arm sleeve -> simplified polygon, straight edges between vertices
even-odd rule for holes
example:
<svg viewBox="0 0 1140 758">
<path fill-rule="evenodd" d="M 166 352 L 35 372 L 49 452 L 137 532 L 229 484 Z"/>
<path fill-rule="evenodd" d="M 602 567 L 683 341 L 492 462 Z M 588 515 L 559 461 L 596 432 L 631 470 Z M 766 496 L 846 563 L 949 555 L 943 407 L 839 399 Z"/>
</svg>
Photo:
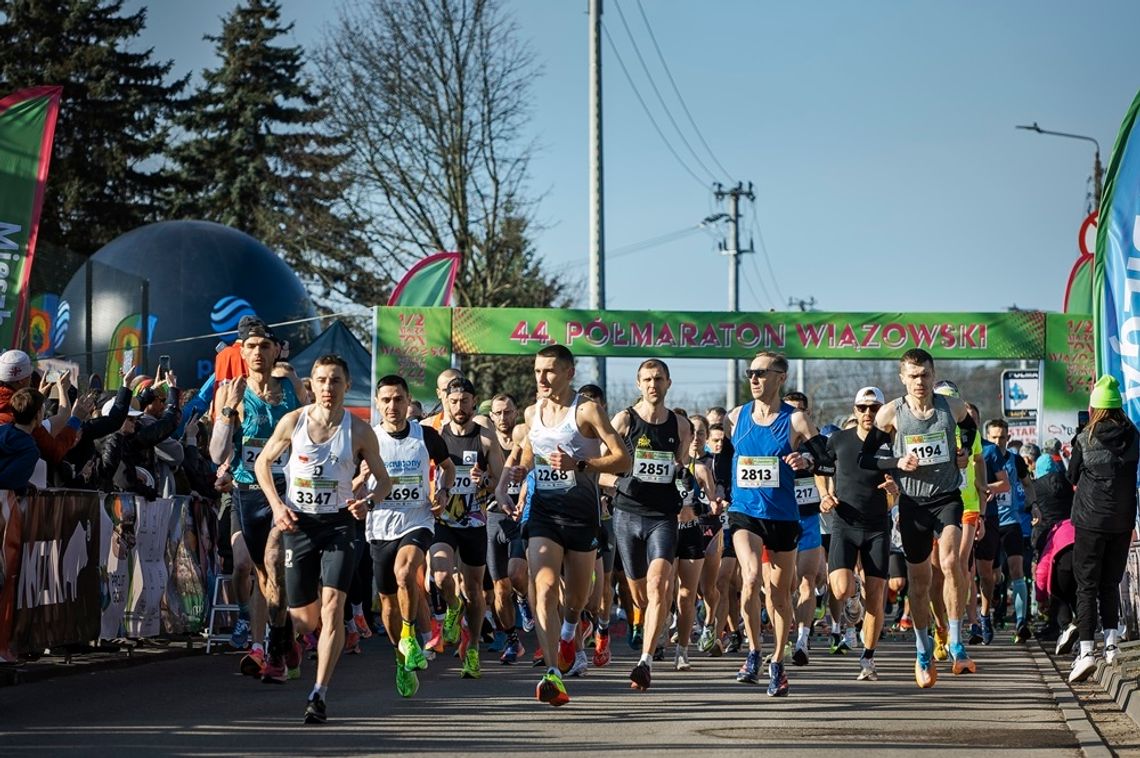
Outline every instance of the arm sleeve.
<svg viewBox="0 0 1140 758">
<path fill-rule="evenodd" d="M 898 457 L 877 457 L 877 451 L 886 444 L 889 448 L 892 441 L 890 435 L 874 426 L 863 443 L 859 458 L 861 468 L 874 471 L 892 471 L 898 468 Z"/>
<path fill-rule="evenodd" d="M 962 445 L 966 450 L 972 450 L 974 439 L 977 437 L 978 429 L 973 417 L 968 413 L 958 424 Z"/>
<path fill-rule="evenodd" d="M 449 458 L 449 454 L 447 450 L 446 445 L 437 431 L 430 427 L 422 427 L 424 444 L 427 448 L 430 458 L 435 464 L 440 464 Z"/>
<path fill-rule="evenodd" d="M 814 461 L 814 473 L 826 476 L 834 475 L 835 471 L 834 457 L 829 453 L 828 444 L 828 440 L 821 435 L 817 434 L 804 444 L 804 448 L 811 454 Z"/>
</svg>

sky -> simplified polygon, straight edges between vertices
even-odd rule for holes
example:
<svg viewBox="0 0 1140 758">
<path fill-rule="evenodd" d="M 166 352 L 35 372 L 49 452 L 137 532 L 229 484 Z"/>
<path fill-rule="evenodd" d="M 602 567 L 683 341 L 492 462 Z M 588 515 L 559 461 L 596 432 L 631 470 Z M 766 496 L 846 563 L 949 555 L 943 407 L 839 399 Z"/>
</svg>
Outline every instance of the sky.
<svg viewBox="0 0 1140 758">
<path fill-rule="evenodd" d="M 700 136 L 692 130 L 653 47 L 636 0 L 605 0 L 603 20 L 619 55 L 603 40 L 605 242 L 610 251 L 695 226 L 722 207 L 712 197 L 711 183 L 752 182 L 756 202 L 744 204 L 744 242 L 752 238 L 757 252 L 743 257 L 740 310 L 787 309 L 788 299 L 813 299 L 822 311 L 1001 311 L 1010 306 L 1059 311 L 1076 248 L 1093 164 L 1093 144 L 1014 129 L 1023 123 L 1098 139 L 1106 166 L 1123 115 L 1140 86 L 1134 35 L 1140 24 L 1140 4 L 1127 0 L 1081 3 L 1057 1 L 925 3 L 863 2 L 778 3 L 744 0 L 641 0 L 645 14 Z M 536 248 L 550 265 L 584 282 L 588 255 L 588 21 L 586 0 L 504 0 L 544 69 L 533 90 L 533 135 L 541 145 L 531 167 L 531 190 L 542 195 Z M 659 246 L 616 256 L 606 264 L 606 306 L 611 309 L 727 310 L 727 260 L 716 252 L 725 229 L 719 225 Z M 200 37 L 217 31 L 233 0 L 127 0 L 127 9 L 148 6 L 148 26 L 142 41 L 182 73 L 214 65 L 212 47 Z M 285 17 L 297 22 L 292 41 L 311 49 L 335 18 L 336 1 L 282 0 Z M 692 391 L 724 380 L 723 362 L 686 361 L 675 374 Z M 677 123 L 709 172 L 686 150 L 652 92 L 618 8 Z M 693 176 L 660 140 L 620 67 L 619 56 L 670 142 Z M 610 361 L 610 377 L 634 373 L 629 361 Z M 589 306 L 584 285 L 577 306 Z"/>
</svg>

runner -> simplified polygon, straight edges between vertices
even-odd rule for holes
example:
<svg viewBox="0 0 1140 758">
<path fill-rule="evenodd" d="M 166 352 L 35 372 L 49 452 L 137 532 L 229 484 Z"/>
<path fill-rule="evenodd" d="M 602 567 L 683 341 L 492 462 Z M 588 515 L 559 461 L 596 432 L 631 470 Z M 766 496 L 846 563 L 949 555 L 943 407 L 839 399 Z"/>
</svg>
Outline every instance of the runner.
<svg viewBox="0 0 1140 758">
<path fill-rule="evenodd" d="M 791 587 L 794 577 L 797 544 L 800 536 L 799 514 L 794 491 L 797 472 L 808 470 L 810 462 L 797 451 L 806 445 L 816 461 L 823 459 L 826 448 L 813 423 L 803 413 L 780 401 L 780 390 L 787 373 L 787 358 L 777 353 L 761 352 L 753 359 L 747 373 L 753 400 L 735 409 L 728 415 L 733 427 L 732 443 L 735 449 L 733 501 L 729 511 L 730 525 L 735 526 L 734 547 L 741 569 L 745 627 L 750 651 L 736 678 L 738 682 L 757 683 L 760 677 L 761 601 L 759 597 L 761 553 L 767 548 L 771 562 L 773 597 L 774 650 L 769 668 L 769 696 L 786 696 L 789 688 L 784 666 L 784 649 L 793 619 L 791 604 Z"/>
<path fill-rule="evenodd" d="M 861 565 L 865 596 L 862 632 L 864 648 L 860 658 L 859 681 L 877 680 L 875 650 L 884 622 L 884 591 L 889 572 L 890 528 L 888 494 L 897 494 L 898 489 L 890 475 L 865 469 L 860 464 L 864 442 L 874 429 L 874 419 L 886 400 L 878 387 L 864 387 L 856 393 L 854 406 L 858 426 L 833 433 L 827 441 L 828 464 L 833 467 L 833 473 L 817 477 L 822 495 L 821 510 L 834 513 L 828 559 L 829 579 L 832 593 L 838 601 L 847 602 L 857 597 L 856 564 Z M 890 449 L 884 445 L 875 451 L 876 457 L 890 457 Z"/>
<path fill-rule="evenodd" d="M 487 513 L 488 570 L 493 586 L 493 607 L 499 629 L 507 636 L 499 659 L 502 664 L 513 664 L 525 651 L 518 637 L 516 604 L 526 604 L 527 574 L 524 543 L 518 523 L 512 516 L 521 484 L 508 484 L 505 501 L 500 501 L 498 494 Z M 492 398 L 489 416 L 495 428 L 495 436 L 505 462 L 516 445 L 512 436 L 519 416 L 515 398 L 508 394 L 500 394 Z M 530 612 L 522 613 L 524 630 Z"/>
<path fill-rule="evenodd" d="M 692 428 L 665 405 L 667 392 L 671 384 L 668 367 L 662 360 L 648 359 L 639 366 L 636 375 L 641 398 L 636 404 L 616 414 L 613 420 L 613 429 L 621 436 L 632 459 L 632 469 L 618 478 L 613 504 L 615 538 L 635 604 L 643 609 L 644 633 L 640 658 L 630 674 L 631 686 L 644 691 L 650 687 L 652 661 L 671 606 L 670 583 L 672 579 L 672 565 L 677 553 L 678 523 L 696 522 L 693 507 L 683 505 L 674 480 L 678 469 L 686 463 Z"/>
<path fill-rule="evenodd" d="M 245 617 L 254 620 L 251 629 L 255 649 L 239 663 L 240 670 L 248 675 L 259 676 L 264 683 L 282 683 L 287 679 L 299 678 L 301 650 L 295 639 L 285 593 L 284 564 L 280 530 L 275 527 L 269 495 L 256 478 L 254 467 L 276 426 L 286 414 L 300 406 L 294 386 L 290 381 L 273 378 L 271 374 L 281 347 L 267 323 L 252 316 L 244 316 L 239 323 L 240 355 L 248 373 L 248 378 L 238 377 L 217 390 L 221 408 L 213 428 L 210 446 L 211 459 L 220 466 L 236 461 L 231 467 L 237 488 L 233 493 L 233 501 L 245 545 L 256 572 L 261 595 L 253 598 L 255 603 L 264 603 L 270 627 L 267 656 L 259 661 L 256 647 L 264 635 L 264 617 L 257 606 Z M 286 485 L 284 450 L 270 461 L 273 490 L 279 497 L 284 494 Z"/>
<path fill-rule="evenodd" d="M 474 422 L 475 388 L 467 379 L 458 378 L 451 381 L 445 389 L 445 408 L 449 420 L 443 424 L 440 433 L 455 467 L 455 481 L 447 506 L 438 519 L 431 551 L 431 568 L 435 583 L 442 593 L 447 606 L 442 636 L 449 645 L 459 643 L 459 656 L 462 663 L 461 674 L 462 678 L 480 678 L 481 672 L 479 653 L 480 635 L 486 607 L 483 585 L 487 559 L 487 508 L 492 499 L 494 484 L 498 482 L 503 466 L 501 449 L 493 433 Z M 456 584 L 456 568 L 462 580 L 463 599 Z M 467 622 L 466 635 L 461 629 L 461 615 Z"/>
<path fill-rule="evenodd" d="M 867 434 L 860 465 L 873 470 L 898 471 L 895 477 L 900 488 L 899 527 L 908 568 L 910 606 L 916 637 L 915 679 L 920 688 L 932 687 L 938 679 L 929 638 L 931 571 L 929 559 L 937 537 L 938 560 L 945 576 L 945 601 L 949 619 L 948 641 L 954 674 L 972 673 L 976 669 L 961 640 L 962 590 L 965 580 L 958 557 L 961 543 L 962 504 L 958 456 L 968 457 L 977 429 L 961 400 L 933 394 L 935 371 L 932 356 L 922 349 L 911 349 L 900 358 L 900 377 L 907 394 L 880 408 L 874 421 L 880 433 Z M 892 441 L 893 458 L 876 458 L 876 453 L 884 441 Z M 962 447 L 957 444 L 959 428 Z"/>
<path fill-rule="evenodd" d="M 529 431 L 520 466 L 512 468 L 511 480 L 521 482 L 529 468 L 535 468 L 535 489 L 523 535 L 528 539 L 528 564 L 531 572 L 532 596 L 540 645 L 554 664 L 536 686 L 536 698 L 555 707 L 570 702 L 560 674 L 570 669 L 575 659 L 574 637 L 580 614 L 587 600 L 597 552 L 599 520 L 598 473 L 619 474 L 630 469 L 633 463 L 622 441 L 596 403 L 580 398 L 570 386 L 575 373 L 573 354 L 563 345 L 550 345 L 541 349 L 535 357 L 536 403 L 524 412 Z M 565 580 L 563 606 L 559 614 L 559 581 Z M 602 442 L 608 447 L 604 456 L 599 449 Z"/>
<path fill-rule="evenodd" d="M 355 565 L 354 552 L 355 520 L 363 520 L 374 503 L 387 497 L 392 487 L 383 460 L 379 454 L 377 438 L 368 425 L 345 410 L 342 401 L 351 381 L 346 361 L 334 354 L 318 357 L 310 373 L 316 402 L 283 416 L 255 464 L 257 479 L 273 510 L 274 523 L 283 533 L 285 575 L 290 611 L 297 632 L 303 634 L 320 629 L 316 678 L 306 706 L 305 723 L 318 724 L 327 721 L 326 698 L 331 676 L 344 645 L 344 605 Z M 378 481 L 366 499 L 353 498 L 352 482 L 356 458 L 361 456 Z M 273 463 L 289 449 L 287 498 L 283 500 L 275 490 Z"/>
<path fill-rule="evenodd" d="M 743 636 L 738 628 L 741 611 L 741 579 L 733 539 L 734 529 L 730 526 L 728 509 L 732 498 L 732 469 L 733 453 L 730 440 L 722 423 L 710 423 L 708 448 L 713 458 L 713 473 L 724 501 L 721 506 L 722 539 L 720 564 L 716 581 L 717 602 L 713 605 L 711 614 L 706 621 L 706 627 L 712 629 L 714 640 L 707 651 L 711 657 L 719 657 L 726 652 L 732 653 L 739 652 L 743 643 Z M 721 640 L 721 631 L 727 627 L 727 640 Z"/>
<path fill-rule="evenodd" d="M 427 551 L 432 543 L 435 519 L 443 510 L 454 482 L 455 469 L 444 443 L 436 431 L 406 418 L 410 394 L 405 379 L 396 375 L 386 375 L 378 381 L 375 401 L 381 420 L 374 430 L 392 489 L 384 500 L 375 503 L 366 516 L 366 536 L 369 541 L 375 587 L 380 597 L 383 624 L 396 653 L 396 688 L 400 695 L 411 698 L 419 688 L 417 671 L 427 669 L 427 660 L 420 645 L 416 624 L 421 599 L 420 576 L 425 571 Z M 429 460 L 441 470 L 441 485 L 429 497 Z M 366 465 L 362 465 L 361 475 L 357 480 L 366 479 L 368 490 L 375 490 L 376 484 Z"/>
<path fill-rule="evenodd" d="M 601 479 L 608 477 L 599 477 L 601 528 L 599 532 L 598 558 L 595 563 L 594 582 L 580 631 L 592 622 L 595 626 L 593 665 L 597 667 L 607 666 L 612 657 L 609 627 L 614 595 L 614 579 L 617 551 L 614 535 L 612 512 L 613 497 L 616 493 L 613 487 L 603 487 Z M 598 385 L 588 384 L 579 388 L 579 394 L 597 403 L 603 412 L 609 416 L 604 392 Z M 581 669 L 581 673 L 585 672 L 583 665 L 585 653 L 580 649 L 573 669 Z M 629 587 L 623 578 L 622 585 Z"/>
</svg>

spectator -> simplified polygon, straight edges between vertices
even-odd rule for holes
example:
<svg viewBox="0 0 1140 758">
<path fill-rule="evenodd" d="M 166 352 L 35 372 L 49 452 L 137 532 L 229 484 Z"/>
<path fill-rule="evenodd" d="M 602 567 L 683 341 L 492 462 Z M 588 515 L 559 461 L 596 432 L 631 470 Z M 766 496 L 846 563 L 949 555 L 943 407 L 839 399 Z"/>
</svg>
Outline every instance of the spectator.
<svg viewBox="0 0 1140 758">
<path fill-rule="evenodd" d="M 176 378 L 173 373 L 141 390 L 137 396 L 142 413 L 138 418 L 137 432 L 131 439 L 131 444 L 142 460 L 140 465 L 153 476 L 158 497 L 169 497 L 175 494 L 174 471 L 183 463 L 184 451 L 178 438 L 174 436 L 180 420 L 179 407 L 180 393 L 176 386 Z"/>
<path fill-rule="evenodd" d="M 13 421 L 0 425 L 0 489 L 20 491 L 26 489 L 40 459 L 40 453 L 33 436 L 33 430 L 41 427 L 44 412 L 45 396 L 37 390 L 25 387 L 12 394 L 9 403 L 13 417 Z"/>
<path fill-rule="evenodd" d="M 143 412 L 134 407 L 133 400 L 119 430 L 97 441 L 96 445 L 99 455 L 94 479 L 100 492 L 123 491 L 139 494 L 151 500 L 156 499 L 158 495 L 153 486 L 153 478 L 149 483 L 138 473 L 145 470 L 142 465 L 146 460 L 142 453 L 143 446 L 134 444 L 138 429 L 137 423 Z M 110 415 L 114 402 L 112 398 L 103 405 L 103 415 Z"/>
<path fill-rule="evenodd" d="M 1104 634 L 1104 656 L 1107 663 L 1115 661 L 1118 650 L 1119 599 L 1118 588 L 1123 576 L 1136 517 L 1137 466 L 1140 461 L 1140 434 L 1122 410 L 1122 398 L 1116 378 L 1106 375 L 1097 380 L 1090 397 L 1090 417 L 1087 427 L 1074 439 L 1068 476 L 1076 487 L 1071 520 L 1075 529 L 1073 568 L 1077 583 L 1076 605 L 1080 650 L 1069 677 L 1070 683 L 1085 680 L 1096 668 L 1095 635 L 1098 612 Z"/>
<path fill-rule="evenodd" d="M 120 429 L 131 407 L 131 394 L 128 386 L 133 378 L 136 369 L 132 368 L 122 379 L 121 387 L 113 397 L 102 404 L 100 413 L 94 415 L 83 422 L 77 444 L 67 453 L 61 465 L 56 468 L 54 480 L 59 486 L 89 489 L 96 487 L 99 479 L 98 466 L 100 454 L 96 447 L 96 441 L 114 433 Z"/>
<path fill-rule="evenodd" d="M 1033 443 L 1025 443 L 1021 449 L 1021 455 L 1031 473 L 1035 472 L 1036 468 L 1036 463 L 1041 454 L 1041 448 Z"/>
<path fill-rule="evenodd" d="M 54 434 L 39 424 L 31 431 L 42 458 L 50 464 L 55 464 L 62 460 L 65 454 L 75 445 L 82 422 L 91 411 L 93 405 L 84 398 L 80 398 L 74 413 L 66 419 L 66 424 Z M 9 350 L 0 355 L 0 424 L 12 423 L 14 419 L 11 398 L 15 392 L 30 385 L 34 372 L 29 356 L 21 350 Z M 61 405 L 70 387 L 70 376 L 65 374 L 59 382 L 64 391 L 61 395 Z"/>
</svg>

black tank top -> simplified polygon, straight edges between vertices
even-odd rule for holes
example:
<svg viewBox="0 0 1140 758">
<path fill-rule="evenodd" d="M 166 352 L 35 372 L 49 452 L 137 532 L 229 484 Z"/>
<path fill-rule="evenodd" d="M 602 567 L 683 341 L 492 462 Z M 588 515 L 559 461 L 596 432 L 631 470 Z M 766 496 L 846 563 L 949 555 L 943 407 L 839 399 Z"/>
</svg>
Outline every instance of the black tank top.
<svg viewBox="0 0 1140 758">
<path fill-rule="evenodd" d="M 440 434 L 456 469 L 455 480 L 451 491 L 449 503 L 438 519 L 451 527 L 468 528 L 485 526 L 487 521 L 486 511 L 492 496 L 493 487 L 490 483 L 490 477 L 485 476 L 482 483 L 472 480 L 471 471 L 476 464 L 482 471 L 487 472 L 487 461 L 482 446 L 480 428 L 476 425 L 472 433 L 465 435 L 458 435 L 451 432 L 449 424 L 442 424 Z"/>
<path fill-rule="evenodd" d="M 682 503 L 681 496 L 674 481 L 677 471 L 675 456 L 679 440 L 678 421 L 671 410 L 662 424 L 650 424 L 640 417 L 632 407 L 628 407 L 630 429 L 623 439 L 633 460 L 633 469 L 619 478 L 613 505 L 617 509 L 648 516 L 676 516 L 680 511 Z"/>
</svg>

